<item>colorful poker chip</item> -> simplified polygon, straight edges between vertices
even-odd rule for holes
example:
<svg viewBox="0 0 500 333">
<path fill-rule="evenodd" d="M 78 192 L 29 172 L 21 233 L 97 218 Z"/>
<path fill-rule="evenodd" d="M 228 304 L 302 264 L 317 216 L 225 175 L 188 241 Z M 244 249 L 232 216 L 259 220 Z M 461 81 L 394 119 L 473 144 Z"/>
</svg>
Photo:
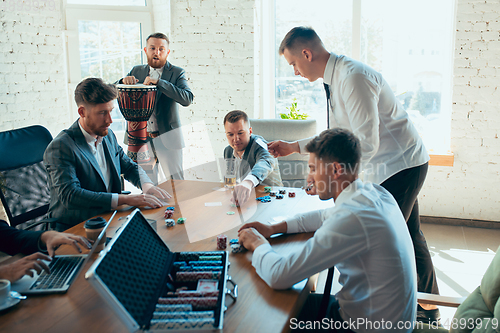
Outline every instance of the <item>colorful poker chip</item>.
<svg viewBox="0 0 500 333">
<path fill-rule="evenodd" d="M 171 219 L 173 217 L 174 213 L 174 211 L 172 210 L 166 210 L 164 214 L 164 218 L 167 219 Z"/>
<path fill-rule="evenodd" d="M 286 194 L 286 190 L 282 189 L 280 189 L 279 192 L 279 194 Z"/>
<path fill-rule="evenodd" d="M 296 193 L 295 195 L 295 192 L 289 192 L 288 195 L 288 197 L 295 197 Z"/>
<path fill-rule="evenodd" d="M 276 191 L 272 191 L 269 193 L 271 197 L 272 197 L 276 196 L 277 192 Z"/>
<path fill-rule="evenodd" d="M 184 224 L 186 219 L 182 217 L 177 219 L 177 224 Z"/>
<path fill-rule="evenodd" d="M 233 244 L 229 245 L 231 246 L 232 253 L 240 253 L 246 250 L 245 249 L 242 245 L 241 246 L 238 242 L 237 244 Z"/>
<path fill-rule="evenodd" d="M 271 187 L 270 186 L 266 186 L 265 188 L 264 186 L 264 191 L 267 193 L 271 192 Z"/>
<path fill-rule="evenodd" d="M 166 210 L 173 210 L 171 211 L 175 210 L 175 207 L 174 206 L 169 206 L 171 207 L 167 207 Z"/>
<path fill-rule="evenodd" d="M 175 225 L 175 221 L 172 219 L 165 219 L 165 223 L 167 227 L 173 227 Z"/>
<path fill-rule="evenodd" d="M 239 240 L 237 239 L 231 239 L 229 243 L 230 243 L 230 245 L 234 244 L 238 244 L 239 242 Z"/>
<path fill-rule="evenodd" d="M 279 195 L 276 195 L 276 199 L 282 199 L 285 197 L 281 194 L 277 194 Z"/>
<path fill-rule="evenodd" d="M 227 236 L 222 234 L 217 236 L 217 249 L 221 250 L 225 250 L 227 247 Z"/>
<path fill-rule="evenodd" d="M 236 213 L 233 211 L 229 211 L 225 214 L 229 215 L 233 215 Z"/>
</svg>

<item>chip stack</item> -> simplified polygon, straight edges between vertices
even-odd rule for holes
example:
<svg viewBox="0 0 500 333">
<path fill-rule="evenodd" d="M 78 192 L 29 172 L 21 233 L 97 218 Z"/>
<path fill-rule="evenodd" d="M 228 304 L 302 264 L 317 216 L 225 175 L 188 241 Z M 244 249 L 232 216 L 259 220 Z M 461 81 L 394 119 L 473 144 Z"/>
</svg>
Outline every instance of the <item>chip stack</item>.
<svg viewBox="0 0 500 333">
<path fill-rule="evenodd" d="M 217 236 L 217 249 L 220 250 L 226 250 L 227 246 L 227 236 L 223 234 Z"/>
<path fill-rule="evenodd" d="M 276 199 L 283 199 L 284 198 L 283 194 L 278 194 L 277 196 L 276 194 Z"/>
<path fill-rule="evenodd" d="M 241 245 L 238 243 L 234 244 L 229 245 L 231 246 L 232 253 L 240 253 L 246 250 L 245 249 L 242 245 Z"/>
<path fill-rule="evenodd" d="M 288 195 L 290 198 L 293 197 L 295 197 L 295 192 L 289 192 Z"/>
<path fill-rule="evenodd" d="M 279 194 L 286 194 L 286 190 L 284 189 L 280 189 L 279 192 Z"/>
<path fill-rule="evenodd" d="M 265 192 L 267 193 L 271 192 L 271 189 L 273 189 L 269 186 L 265 186 L 264 189 Z"/>
<path fill-rule="evenodd" d="M 172 219 L 165 219 L 165 223 L 167 227 L 173 227 L 175 225 L 175 221 Z"/>
<path fill-rule="evenodd" d="M 167 219 L 171 219 L 173 217 L 174 213 L 174 211 L 172 210 L 166 210 L 164 214 L 164 218 Z"/>
<path fill-rule="evenodd" d="M 177 224 L 184 224 L 186 219 L 182 217 L 177 219 Z"/>
</svg>

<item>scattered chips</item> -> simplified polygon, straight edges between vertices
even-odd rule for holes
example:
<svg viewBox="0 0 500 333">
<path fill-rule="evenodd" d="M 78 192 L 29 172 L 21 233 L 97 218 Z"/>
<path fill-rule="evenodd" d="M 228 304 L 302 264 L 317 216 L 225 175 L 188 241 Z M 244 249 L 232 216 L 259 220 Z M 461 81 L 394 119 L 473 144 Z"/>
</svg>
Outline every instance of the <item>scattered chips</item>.
<svg viewBox="0 0 500 333">
<path fill-rule="evenodd" d="M 172 219 L 165 219 L 165 223 L 167 227 L 173 227 L 175 225 L 175 221 Z"/>
<path fill-rule="evenodd" d="M 186 219 L 182 217 L 177 219 L 177 224 L 184 224 Z"/>
<path fill-rule="evenodd" d="M 286 194 L 286 190 L 284 189 L 280 189 L 279 192 L 279 194 Z"/>
<path fill-rule="evenodd" d="M 269 202 L 271 201 L 271 197 L 269 196 L 262 196 L 264 197 L 260 197 L 256 198 L 256 200 L 261 201 L 263 203 Z"/>
<path fill-rule="evenodd" d="M 217 236 L 217 249 L 220 250 L 225 250 L 227 247 L 227 236 L 223 234 Z"/>
<path fill-rule="evenodd" d="M 236 213 L 233 211 L 229 211 L 225 214 L 229 215 L 233 215 Z"/>
<path fill-rule="evenodd" d="M 295 195 L 295 192 L 289 192 L 288 195 L 288 197 L 295 197 L 296 193 Z"/>
<path fill-rule="evenodd" d="M 166 210 L 170 210 L 174 211 L 175 209 L 175 207 L 173 206 L 169 206 L 171 207 L 167 207 Z"/>
<path fill-rule="evenodd" d="M 164 214 L 164 218 L 167 219 L 171 219 L 173 217 L 174 213 L 174 211 L 172 210 L 166 210 Z"/>
<path fill-rule="evenodd" d="M 230 245 L 234 244 L 238 244 L 239 243 L 238 239 L 231 239 L 229 243 L 230 243 Z"/>
<path fill-rule="evenodd" d="M 238 243 L 237 244 L 233 244 L 229 245 L 231 246 L 232 253 L 240 253 L 246 250 L 243 246 Z"/>
<path fill-rule="evenodd" d="M 271 187 L 270 186 L 266 186 L 265 188 L 264 186 L 264 191 L 267 193 L 271 192 Z"/>
<path fill-rule="evenodd" d="M 271 197 L 272 197 L 276 196 L 277 192 L 276 191 L 272 191 L 269 193 Z"/>
<path fill-rule="evenodd" d="M 276 194 L 276 199 L 283 199 L 284 198 L 283 194 L 278 194 L 277 196 Z"/>
</svg>

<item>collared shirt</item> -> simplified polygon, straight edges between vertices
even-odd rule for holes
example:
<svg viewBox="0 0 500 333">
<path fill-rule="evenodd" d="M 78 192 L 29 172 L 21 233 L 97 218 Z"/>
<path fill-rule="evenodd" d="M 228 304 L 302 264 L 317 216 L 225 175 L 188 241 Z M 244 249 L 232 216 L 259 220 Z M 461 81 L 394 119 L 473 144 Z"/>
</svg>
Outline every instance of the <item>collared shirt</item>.
<svg viewBox="0 0 500 333">
<path fill-rule="evenodd" d="M 253 253 L 252 264 L 261 278 L 273 288 L 284 289 L 327 268 L 335 265 L 340 273 L 339 282 L 343 287 L 336 295 L 340 308 L 340 314 L 345 321 L 362 319 L 373 322 L 391 321 L 394 330 L 399 320 L 410 326 L 395 331 L 411 333 L 416 314 L 417 292 L 416 269 L 413 246 L 402 214 L 392 195 L 381 186 L 370 183 L 364 183 L 358 179 L 341 192 L 332 208 L 300 214 L 286 220 L 288 233 L 315 232 L 313 237 L 307 241 L 303 247 L 290 250 L 284 254 L 275 253 L 269 244 L 260 245 Z M 364 325 L 357 327 L 356 332 L 384 332 Z"/>
<path fill-rule="evenodd" d="M 93 155 L 98 163 L 101 170 L 107 190 L 108 193 L 111 192 L 110 182 L 111 178 L 111 172 L 110 168 L 108 168 L 103 146 L 102 141 L 103 137 L 98 136 L 95 138 L 85 130 L 84 130 L 79 121 L 78 123 L 80 128 L 88 144 Z M 112 193 L 111 209 L 115 209 L 118 205 L 118 193 Z"/>
<path fill-rule="evenodd" d="M 324 82 L 330 86 L 330 128 L 339 127 L 350 130 L 357 136 L 361 143 L 362 154 L 361 161 L 361 169 L 364 181 L 369 181 L 379 184 L 400 171 L 413 167 L 422 165 L 429 161 L 429 156 L 417 131 L 406 112 L 381 74 L 364 64 L 349 58 L 331 53 L 324 72 Z M 311 139 L 299 140 L 300 152 L 306 152 L 305 146 Z"/>
<path fill-rule="evenodd" d="M 259 180 L 255 176 L 250 173 L 241 181 L 243 181 L 248 180 L 252 182 L 253 186 L 254 187 L 255 187 L 259 184 Z M 235 150 L 233 150 L 233 156 L 235 157 L 237 174 L 240 174 L 239 169 L 241 165 L 242 157 L 241 157 L 237 154 Z"/>
<path fill-rule="evenodd" d="M 155 113 L 153 112 L 149 119 L 147 123 L 147 131 L 150 132 L 158 132 L 159 130 L 157 122 Z M 160 79 L 162 75 L 164 67 L 160 68 L 156 68 L 156 69 L 149 66 L 149 76 L 153 79 Z"/>
</svg>

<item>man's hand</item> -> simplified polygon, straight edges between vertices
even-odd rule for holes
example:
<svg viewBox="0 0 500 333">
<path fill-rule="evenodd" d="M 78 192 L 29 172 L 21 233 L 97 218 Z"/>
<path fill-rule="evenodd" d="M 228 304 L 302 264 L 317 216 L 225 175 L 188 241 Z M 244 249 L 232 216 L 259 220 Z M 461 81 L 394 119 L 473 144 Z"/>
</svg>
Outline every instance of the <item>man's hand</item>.
<svg viewBox="0 0 500 333">
<path fill-rule="evenodd" d="M 148 195 L 153 195 L 159 199 L 162 200 L 166 200 L 172 197 L 171 196 L 167 191 L 166 191 L 158 187 L 151 183 L 143 183 L 142 186 L 143 193 L 150 194 Z"/>
<path fill-rule="evenodd" d="M 272 235 L 276 233 L 273 228 L 273 225 L 264 224 L 259 222 L 249 222 L 251 223 L 247 223 L 240 227 L 238 231 L 238 233 L 245 229 L 253 228 L 266 238 L 268 238 Z"/>
<path fill-rule="evenodd" d="M 268 150 L 270 154 L 271 154 L 275 157 L 287 156 L 293 153 L 299 153 L 300 149 L 299 145 L 297 141 L 291 142 L 289 142 L 278 140 L 277 141 L 273 141 L 268 143 Z"/>
<path fill-rule="evenodd" d="M 238 232 L 239 242 L 242 245 L 248 250 L 250 251 L 254 251 L 258 246 L 265 244 L 269 244 L 269 243 L 264 236 L 259 233 L 255 228 L 246 228 L 244 229 L 243 229 Z"/>
<path fill-rule="evenodd" d="M 158 208 L 162 207 L 166 204 L 154 195 L 146 194 L 128 194 L 130 195 L 119 194 L 118 199 L 118 205 L 126 204 L 131 206 L 138 207 L 142 207 L 144 206 L 152 208 Z"/>
<path fill-rule="evenodd" d="M 250 180 L 246 180 L 241 183 L 235 186 L 234 188 L 233 197 L 231 201 L 236 203 L 237 201 L 239 205 L 240 205 L 244 204 L 249 198 L 253 188 L 253 184 Z"/>
<path fill-rule="evenodd" d="M 0 267 L 0 278 L 9 280 L 12 282 L 16 281 L 25 275 L 34 276 L 33 269 L 39 274 L 44 270 L 50 273 L 49 267 L 43 262 L 41 260 L 51 261 L 52 259 L 48 256 L 41 253 L 35 253 L 25 257 L 18 260 L 13 263 L 6 265 Z"/>
<path fill-rule="evenodd" d="M 137 79 L 133 76 L 127 76 L 122 79 L 123 84 L 132 85 L 136 84 L 139 80 Z"/>
<path fill-rule="evenodd" d="M 48 253 L 52 257 L 54 256 L 55 252 L 60 245 L 67 244 L 73 246 L 77 251 L 82 252 L 82 250 L 78 244 L 83 246 L 88 249 L 92 247 L 90 243 L 86 238 L 72 234 L 66 233 L 62 233 L 54 231 L 46 231 L 41 236 L 41 241 L 46 245 Z"/>
<path fill-rule="evenodd" d="M 152 78 L 148 76 L 149 77 L 146 77 L 143 83 L 145 85 L 155 85 L 157 84 L 159 80 L 157 79 L 152 79 Z"/>
</svg>

